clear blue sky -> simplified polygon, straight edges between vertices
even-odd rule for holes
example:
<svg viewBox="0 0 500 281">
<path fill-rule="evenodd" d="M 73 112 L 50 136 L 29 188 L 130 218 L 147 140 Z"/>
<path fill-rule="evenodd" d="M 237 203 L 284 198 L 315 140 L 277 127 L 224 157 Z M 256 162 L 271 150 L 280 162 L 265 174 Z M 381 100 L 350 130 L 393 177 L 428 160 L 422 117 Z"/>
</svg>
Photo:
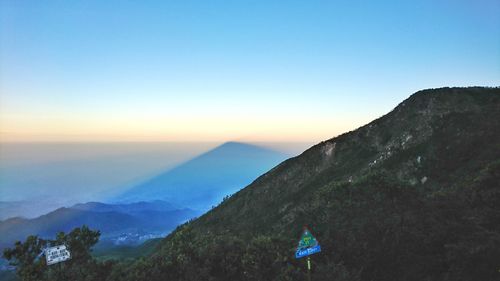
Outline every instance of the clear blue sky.
<svg viewBox="0 0 500 281">
<path fill-rule="evenodd" d="M 0 140 L 9 141 L 41 140 L 224 140 L 230 139 L 319 141 L 359 126 L 385 113 L 413 92 L 430 87 L 479 85 L 500 86 L 500 0 L 344 1 L 248 1 L 244 0 L 114 1 L 44 1 L 0 0 Z"/>
</svg>

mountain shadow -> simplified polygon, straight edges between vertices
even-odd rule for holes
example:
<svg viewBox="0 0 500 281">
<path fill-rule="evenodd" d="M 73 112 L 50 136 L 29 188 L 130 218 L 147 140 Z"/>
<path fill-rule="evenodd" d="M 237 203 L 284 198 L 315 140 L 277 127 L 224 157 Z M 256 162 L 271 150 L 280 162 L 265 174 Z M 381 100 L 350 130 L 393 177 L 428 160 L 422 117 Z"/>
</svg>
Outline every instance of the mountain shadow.
<svg viewBox="0 0 500 281">
<path fill-rule="evenodd" d="M 163 200 L 191 208 L 205 210 L 221 202 L 223 198 L 237 191 L 250 183 L 260 175 L 287 158 L 285 154 L 254 145 L 236 142 L 227 142 L 181 165 L 163 173 L 137 186 L 117 197 L 116 201 L 132 202 L 142 200 Z"/>
</svg>

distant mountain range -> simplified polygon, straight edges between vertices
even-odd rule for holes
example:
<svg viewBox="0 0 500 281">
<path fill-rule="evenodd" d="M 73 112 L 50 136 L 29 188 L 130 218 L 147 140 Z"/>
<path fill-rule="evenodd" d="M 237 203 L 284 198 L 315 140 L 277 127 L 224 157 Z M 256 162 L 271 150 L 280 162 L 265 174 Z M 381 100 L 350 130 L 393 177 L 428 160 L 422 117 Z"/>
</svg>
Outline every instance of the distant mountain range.
<svg viewBox="0 0 500 281">
<path fill-rule="evenodd" d="M 261 174 L 288 158 L 286 154 L 254 145 L 236 142 L 227 142 L 189 161 L 163 173 L 135 187 L 114 199 L 117 202 L 133 202 L 141 200 L 149 201 L 158 199 L 195 209 L 206 210 L 222 201 L 223 197 L 232 194 L 253 181 Z"/>
<path fill-rule="evenodd" d="M 61 204 L 52 202 L 48 202 L 41 200 L 36 202 L 30 201 L 0 201 L 0 220 L 4 220 L 10 218 L 20 216 L 28 218 L 34 218 L 41 215 L 49 212 L 61 207 Z"/>
<path fill-rule="evenodd" d="M 0 224 L 0 249 L 9 246 L 16 240 L 23 240 L 29 235 L 38 235 L 42 237 L 52 237 L 59 231 L 67 232 L 74 228 L 84 225 L 101 231 L 101 245 L 134 245 L 149 239 L 164 236 L 181 223 L 200 214 L 204 210 L 221 202 L 224 196 L 231 194 L 252 181 L 261 173 L 274 166 L 287 157 L 285 154 L 250 144 L 228 142 L 189 161 L 141 184 L 115 199 L 123 203 L 111 203 L 91 202 L 75 205 L 69 208 L 63 207 L 34 218 L 12 217 L 8 216 L 32 207 L 29 202 L 0 202 L 0 208 L 6 211 Z"/>
<path fill-rule="evenodd" d="M 32 219 L 15 217 L 0 222 L 0 249 L 9 246 L 16 240 L 23 240 L 29 235 L 38 235 L 42 237 L 53 238 L 57 232 L 63 231 L 67 232 L 76 227 L 86 225 L 93 229 L 101 230 L 101 241 L 116 244 L 137 244 L 149 239 L 164 236 L 179 224 L 199 215 L 200 212 L 185 208 L 179 209 L 169 203 L 157 200 L 150 202 L 139 202 L 128 204 L 107 204 L 96 202 L 75 205 L 69 208 L 60 208 L 45 215 Z"/>
<path fill-rule="evenodd" d="M 165 212 L 177 210 L 181 208 L 181 207 L 171 204 L 171 203 L 159 200 L 149 201 L 147 202 L 143 201 L 125 204 L 109 204 L 97 202 L 91 202 L 75 204 L 71 209 L 86 211 L 99 212 L 116 212 L 130 214 L 135 214 L 146 210 L 151 211 Z"/>
</svg>

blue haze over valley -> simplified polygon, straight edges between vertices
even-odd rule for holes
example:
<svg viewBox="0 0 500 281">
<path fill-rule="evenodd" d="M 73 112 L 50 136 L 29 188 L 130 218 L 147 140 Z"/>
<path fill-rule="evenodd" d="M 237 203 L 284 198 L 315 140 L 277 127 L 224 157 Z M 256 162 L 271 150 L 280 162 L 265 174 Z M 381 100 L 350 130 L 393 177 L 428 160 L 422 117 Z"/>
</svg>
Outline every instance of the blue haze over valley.
<svg viewBox="0 0 500 281">
<path fill-rule="evenodd" d="M 178 225 L 201 214 L 220 203 L 224 197 L 229 196 L 250 183 L 262 174 L 289 157 L 296 155 L 308 145 L 304 143 L 260 143 L 254 144 L 238 142 L 214 143 L 166 143 L 5 143 L 1 145 L 0 172 L 0 248 L 7 247 L 31 234 L 50 238 L 60 231 L 67 232 L 82 225 L 101 230 L 100 248 L 127 245 L 139 245 L 150 239 L 165 236 Z"/>
</svg>

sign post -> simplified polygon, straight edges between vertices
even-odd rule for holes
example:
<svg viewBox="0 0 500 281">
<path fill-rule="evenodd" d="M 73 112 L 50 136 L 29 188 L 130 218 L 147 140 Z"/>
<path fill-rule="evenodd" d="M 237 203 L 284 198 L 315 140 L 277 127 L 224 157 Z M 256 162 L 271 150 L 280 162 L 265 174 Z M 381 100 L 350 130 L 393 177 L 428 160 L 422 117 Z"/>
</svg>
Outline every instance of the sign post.
<svg viewBox="0 0 500 281">
<path fill-rule="evenodd" d="M 46 260 L 46 264 L 49 265 L 65 261 L 71 258 L 70 252 L 67 249 L 65 245 L 60 245 L 58 246 L 52 247 L 45 249 L 44 254 L 45 252 Z"/>
<path fill-rule="evenodd" d="M 309 255 L 307 258 L 308 274 L 308 280 L 311 281 L 311 272 L 310 274 L 311 270 L 311 260 Z"/>
<path fill-rule="evenodd" d="M 322 250 L 317 240 L 310 232 L 307 228 L 304 228 L 304 231 L 299 241 L 299 243 L 295 254 L 295 258 L 299 259 L 300 258 L 307 257 L 308 279 L 311 280 L 311 260 L 310 255 L 318 253 Z"/>
</svg>

